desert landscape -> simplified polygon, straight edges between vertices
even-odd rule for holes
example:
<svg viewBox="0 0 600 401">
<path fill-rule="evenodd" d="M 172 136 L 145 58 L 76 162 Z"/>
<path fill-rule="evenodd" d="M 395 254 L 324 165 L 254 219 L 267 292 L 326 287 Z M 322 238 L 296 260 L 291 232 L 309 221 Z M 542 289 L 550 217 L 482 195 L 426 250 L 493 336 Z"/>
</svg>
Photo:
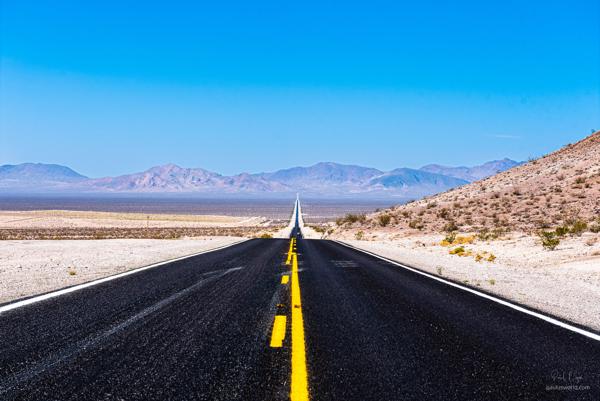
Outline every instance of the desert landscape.
<svg viewBox="0 0 600 401">
<path fill-rule="evenodd" d="M 334 208 L 310 202 L 300 213 L 304 236 L 308 238 L 329 238 L 501 296 L 589 327 L 600 328 L 600 152 L 600 132 L 577 143 L 568 145 L 558 151 L 472 183 L 416 201 L 366 214 L 350 213 L 331 222 L 319 217 L 323 211 L 335 216 Z M 0 276 L 3 288 L 0 303 L 66 286 L 250 238 L 288 237 L 292 227 L 282 220 L 256 216 L 241 216 L 52 210 L 0 211 L 0 245 L 1 249 Z M 445 171 L 442 166 L 429 166 L 436 171 Z M 460 175 L 470 174 L 463 170 L 455 170 Z"/>
<path fill-rule="evenodd" d="M 320 237 L 341 240 L 357 247 L 456 281 L 500 295 L 562 318 L 600 330 L 600 131 L 584 139 L 545 156 L 486 179 L 437 195 L 403 205 L 364 215 L 348 215 L 335 223 L 314 226 Z"/>
<path fill-rule="evenodd" d="M 540 400 L 600 400 L 600 1 L 504 2 L 444 1 L 384 2 L 191 2 L 29 2 L 8 0 L 0 5 L 0 339 L 0 401 L 193 400 L 235 401 Z"/>
<path fill-rule="evenodd" d="M 148 265 L 217 248 L 244 240 L 245 238 L 230 236 L 211 236 L 173 240 L 149 239 L 60 240 L 14 240 L 0 241 L 0 303 L 3 303 L 98 279 Z"/>
<path fill-rule="evenodd" d="M 504 297 L 589 327 L 600 328 L 600 162 L 600 132 L 577 143 L 568 145 L 558 151 L 472 183 L 409 203 L 365 214 L 352 212 L 331 222 L 319 216 L 324 212 L 330 216 L 341 213 L 329 203 L 308 202 L 305 210 L 301 210 L 301 224 L 305 238 L 329 238 Z M 279 219 L 251 216 L 107 212 L 101 211 L 42 210 L 16 211 L 0 211 L 0 244 L 1 250 L 0 273 L 3 289 L 0 303 L 66 286 L 250 238 L 288 238 L 292 226 Z M 445 171 L 442 166 L 429 166 L 436 171 Z M 463 176 L 470 173 L 459 169 L 454 172 Z"/>
<path fill-rule="evenodd" d="M 271 237 L 284 227 L 281 223 L 263 217 L 173 214 L 155 214 L 57 210 L 41 210 L 37 211 L 0 211 L 0 303 L 6 302 L 93 280 L 159 262 L 217 248 L 255 237 Z"/>
</svg>

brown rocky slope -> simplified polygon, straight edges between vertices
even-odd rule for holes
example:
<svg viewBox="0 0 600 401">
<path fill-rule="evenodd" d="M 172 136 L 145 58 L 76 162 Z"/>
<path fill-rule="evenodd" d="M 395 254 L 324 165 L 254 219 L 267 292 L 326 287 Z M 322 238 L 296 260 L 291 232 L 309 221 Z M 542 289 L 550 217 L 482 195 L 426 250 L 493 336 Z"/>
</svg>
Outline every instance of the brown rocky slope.
<svg viewBox="0 0 600 401">
<path fill-rule="evenodd" d="M 510 231 L 535 232 L 541 229 L 554 229 L 562 225 L 582 224 L 593 229 L 598 228 L 600 212 L 600 130 L 584 139 L 545 156 L 486 179 L 404 205 L 398 206 L 371 214 L 354 222 L 350 219 L 338 222 L 342 226 L 340 231 L 356 231 L 374 229 L 402 234 L 455 231 L 470 232 L 478 231 L 503 232 Z"/>
</svg>

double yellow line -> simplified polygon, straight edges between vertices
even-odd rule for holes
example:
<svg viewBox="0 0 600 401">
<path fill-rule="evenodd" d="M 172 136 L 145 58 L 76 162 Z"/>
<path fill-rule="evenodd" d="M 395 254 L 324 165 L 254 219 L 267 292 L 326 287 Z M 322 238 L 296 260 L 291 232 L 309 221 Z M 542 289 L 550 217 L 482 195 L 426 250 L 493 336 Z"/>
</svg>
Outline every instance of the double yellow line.
<svg viewBox="0 0 600 401">
<path fill-rule="evenodd" d="M 291 278 L 291 381 L 290 397 L 291 401 L 309 401 L 304 328 L 300 288 L 298 273 L 298 259 L 296 249 L 296 238 L 291 238 L 288 253 L 286 261 L 286 265 L 292 265 Z M 285 338 L 286 322 L 286 315 L 279 315 L 275 317 L 271 341 L 271 347 L 281 347 Z M 289 275 L 283 275 L 280 283 L 287 284 L 289 280 Z"/>
</svg>

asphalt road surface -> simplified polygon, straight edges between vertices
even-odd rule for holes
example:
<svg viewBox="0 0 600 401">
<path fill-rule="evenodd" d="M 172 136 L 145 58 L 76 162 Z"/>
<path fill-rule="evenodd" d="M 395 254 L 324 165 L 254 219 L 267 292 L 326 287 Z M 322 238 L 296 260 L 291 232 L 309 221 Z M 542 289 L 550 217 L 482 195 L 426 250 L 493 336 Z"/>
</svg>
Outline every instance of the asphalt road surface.
<svg viewBox="0 0 600 401">
<path fill-rule="evenodd" d="M 335 242 L 300 238 L 293 240 L 257 239 L 147 270 L 36 303 L 0 313 L 0 400 L 247 400 L 417 400 L 600 400 L 600 342 L 454 287 L 436 281 Z"/>
</svg>

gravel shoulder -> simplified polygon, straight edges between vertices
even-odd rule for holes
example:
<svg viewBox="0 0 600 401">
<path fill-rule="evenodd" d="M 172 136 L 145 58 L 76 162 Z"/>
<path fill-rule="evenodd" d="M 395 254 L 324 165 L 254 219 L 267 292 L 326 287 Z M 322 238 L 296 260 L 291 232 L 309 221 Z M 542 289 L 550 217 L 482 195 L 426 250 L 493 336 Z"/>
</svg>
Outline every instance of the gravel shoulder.
<svg viewBox="0 0 600 401">
<path fill-rule="evenodd" d="M 82 283 L 158 262 L 212 249 L 242 240 L 242 237 L 206 237 L 208 238 L 167 240 L 143 239 L 72 240 L 60 240 L 0 241 L 0 303 L 6 302 Z"/>
<path fill-rule="evenodd" d="M 455 280 L 487 291 L 596 330 L 600 330 L 600 239 L 598 234 L 587 233 L 582 237 L 570 238 L 563 241 L 556 251 L 548 251 L 543 249 L 536 238 L 528 235 L 514 235 L 508 240 L 484 241 L 464 245 L 465 249 L 472 252 L 468 257 L 449 254 L 455 246 L 446 247 L 440 245 L 443 235 L 426 235 L 392 239 L 381 238 L 370 240 L 339 239 L 356 247 L 418 268 L 428 272 Z M 485 256 L 481 261 L 474 260 L 477 253 Z M 492 263 L 486 260 L 492 254 L 496 257 Z"/>
</svg>

